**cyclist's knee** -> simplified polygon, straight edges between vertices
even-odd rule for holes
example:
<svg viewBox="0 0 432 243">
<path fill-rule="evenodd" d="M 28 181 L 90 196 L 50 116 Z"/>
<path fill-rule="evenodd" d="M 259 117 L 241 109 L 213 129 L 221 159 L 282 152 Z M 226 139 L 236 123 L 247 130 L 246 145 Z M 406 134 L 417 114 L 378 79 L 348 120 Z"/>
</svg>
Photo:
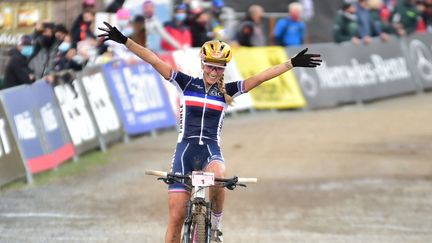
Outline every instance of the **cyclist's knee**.
<svg viewBox="0 0 432 243">
<path fill-rule="evenodd" d="M 214 160 L 210 162 L 206 168 L 206 171 L 211 172 L 213 172 L 215 175 L 215 177 L 223 178 L 225 175 L 225 166 L 222 162 L 215 160 Z"/>
</svg>

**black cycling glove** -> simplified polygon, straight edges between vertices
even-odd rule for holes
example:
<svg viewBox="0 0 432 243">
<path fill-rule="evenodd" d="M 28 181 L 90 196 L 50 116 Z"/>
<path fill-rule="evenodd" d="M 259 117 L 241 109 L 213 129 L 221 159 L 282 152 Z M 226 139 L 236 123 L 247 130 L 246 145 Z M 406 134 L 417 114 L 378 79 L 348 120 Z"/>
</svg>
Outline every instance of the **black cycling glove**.
<svg viewBox="0 0 432 243">
<path fill-rule="evenodd" d="M 294 67 L 315 67 L 320 65 L 322 61 L 320 58 L 321 55 L 319 54 L 305 54 L 308 50 L 308 48 L 306 48 L 303 50 L 294 57 L 290 59 L 293 66 Z"/>
<path fill-rule="evenodd" d="M 121 33 L 117 28 L 112 26 L 108 23 L 107 22 L 103 22 L 106 26 L 108 28 L 103 28 L 99 27 L 98 29 L 104 31 L 104 33 L 99 35 L 98 36 L 98 37 L 102 37 L 104 42 L 108 40 L 110 40 L 123 44 L 125 44 L 128 38 Z"/>
</svg>

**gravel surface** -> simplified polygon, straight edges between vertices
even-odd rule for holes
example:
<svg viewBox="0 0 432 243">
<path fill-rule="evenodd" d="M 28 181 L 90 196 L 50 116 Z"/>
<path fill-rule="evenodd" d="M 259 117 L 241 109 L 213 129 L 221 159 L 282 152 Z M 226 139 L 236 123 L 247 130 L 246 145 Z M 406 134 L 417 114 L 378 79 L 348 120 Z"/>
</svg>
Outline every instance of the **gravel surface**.
<svg viewBox="0 0 432 243">
<path fill-rule="evenodd" d="M 228 192 L 223 223 L 225 242 L 288 242 L 305 243 L 309 242 L 338 243 L 428 243 L 432 241 L 432 93 L 424 95 L 414 95 L 385 100 L 361 106 L 348 106 L 318 111 L 290 111 L 249 113 L 226 118 L 222 138 L 222 147 L 227 164 L 229 176 L 258 177 L 260 183 Z M 176 130 L 161 132 L 157 137 L 144 136 L 134 139 L 130 143 L 113 145 L 110 149 L 107 163 L 79 175 L 62 178 L 41 186 L 30 186 L 15 190 L 0 191 L 0 242 L 163 242 L 167 213 L 166 186 L 149 176 L 144 175 L 144 169 L 168 170 L 177 137 Z"/>
</svg>

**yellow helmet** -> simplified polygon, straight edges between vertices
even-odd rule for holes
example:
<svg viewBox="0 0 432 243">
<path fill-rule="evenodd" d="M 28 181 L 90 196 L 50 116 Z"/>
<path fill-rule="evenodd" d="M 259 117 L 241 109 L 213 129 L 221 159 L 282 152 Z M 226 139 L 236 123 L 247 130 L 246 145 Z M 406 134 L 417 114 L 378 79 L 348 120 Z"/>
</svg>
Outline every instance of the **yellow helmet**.
<svg viewBox="0 0 432 243">
<path fill-rule="evenodd" d="M 213 41 L 209 41 L 205 42 L 201 48 L 201 53 L 200 51 L 202 61 L 207 62 L 211 62 L 220 63 L 225 65 L 230 61 L 232 56 L 232 52 L 230 46 L 226 43 L 222 41 L 218 40 L 211 40 Z"/>
</svg>

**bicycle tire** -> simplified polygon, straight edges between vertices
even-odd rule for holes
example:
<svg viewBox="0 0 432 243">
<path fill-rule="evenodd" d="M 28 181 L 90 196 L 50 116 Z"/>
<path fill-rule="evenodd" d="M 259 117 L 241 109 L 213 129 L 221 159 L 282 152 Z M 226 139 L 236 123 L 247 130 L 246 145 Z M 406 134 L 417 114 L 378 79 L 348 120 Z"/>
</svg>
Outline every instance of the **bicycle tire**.
<svg viewBox="0 0 432 243">
<path fill-rule="evenodd" d="M 193 243 L 207 243 L 206 220 L 206 215 L 203 208 L 198 206 L 193 214 L 193 222 L 191 234 L 192 234 Z"/>
</svg>

